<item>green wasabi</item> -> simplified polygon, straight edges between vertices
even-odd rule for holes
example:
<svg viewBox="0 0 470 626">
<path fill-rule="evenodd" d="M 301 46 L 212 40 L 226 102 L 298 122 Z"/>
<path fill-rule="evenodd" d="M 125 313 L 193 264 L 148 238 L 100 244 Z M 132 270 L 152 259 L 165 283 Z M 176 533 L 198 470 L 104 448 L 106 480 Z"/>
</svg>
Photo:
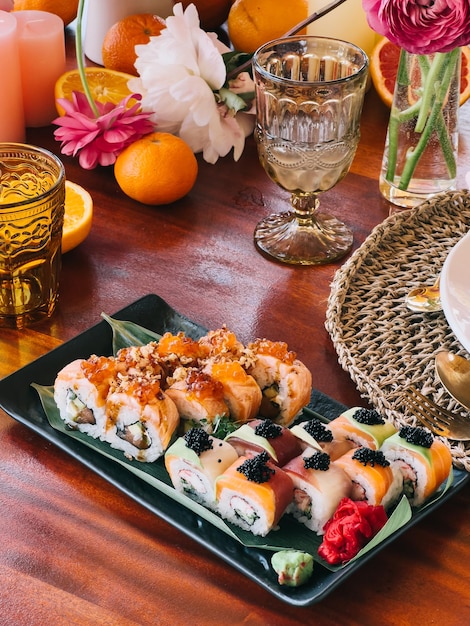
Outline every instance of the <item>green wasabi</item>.
<svg viewBox="0 0 470 626">
<path fill-rule="evenodd" d="M 291 550 L 282 550 L 274 554 L 271 559 L 271 564 L 278 576 L 278 580 L 279 584 L 294 587 L 299 586 L 307 582 L 312 575 L 314 560 L 311 554 L 299 551 Z"/>
</svg>

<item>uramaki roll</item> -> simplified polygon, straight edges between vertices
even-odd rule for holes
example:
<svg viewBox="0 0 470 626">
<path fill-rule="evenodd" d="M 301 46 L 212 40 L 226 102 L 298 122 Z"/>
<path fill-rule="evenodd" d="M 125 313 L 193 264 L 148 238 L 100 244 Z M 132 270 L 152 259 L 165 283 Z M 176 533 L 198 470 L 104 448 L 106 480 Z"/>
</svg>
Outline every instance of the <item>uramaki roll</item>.
<svg viewBox="0 0 470 626">
<path fill-rule="evenodd" d="M 175 404 L 161 389 L 160 382 L 157 378 L 133 377 L 128 377 L 120 380 L 119 386 L 109 394 L 106 403 L 106 413 L 107 421 L 105 439 L 112 447 L 123 451 L 126 457 L 144 462 L 152 462 L 161 457 L 168 446 L 179 423 L 179 415 Z"/>
<path fill-rule="evenodd" d="M 330 462 L 330 458 L 327 453 L 311 448 L 306 448 L 302 453 L 283 466 L 283 470 L 290 476 L 294 485 L 293 500 L 287 511 L 311 530 L 320 535 L 324 533 L 324 525 L 333 515 L 340 501 L 345 497 L 349 497 L 352 487 L 350 478 L 340 467 Z"/>
<path fill-rule="evenodd" d="M 238 456 L 234 448 L 228 443 L 209 434 L 201 428 L 192 428 L 186 432 L 184 436 L 177 439 L 167 450 L 165 454 L 165 466 L 176 490 L 187 495 L 194 500 L 210 508 L 215 508 L 215 491 L 214 486 L 216 478 L 228 467 L 237 460 Z"/>
<path fill-rule="evenodd" d="M 433 436 L 429 430 L 420 427 L 404 426 L 396 434 L 385 440 L 381 449 L 386 459 L 402 473 L 404 482 L 404 491 L 412 506 L 420 506 L 432 495 L 449 476 L 452 465 L 452 458 L 450 450 L 443 441 Z"/>
<path fill-rule="evenodd" d="M 216 479 L 215 485 L 217 504 L 217 510 L 223 518 L 236 525 L 257 535 L 264 536 L 277 525 L 292 499 L 293 491 L 293 484 L 291 478 L 280 468 L 274 465 L 265 451 L 254 457 L 241 457 Z"/>
<path fill-rule="evenodd" d="M 263 417 L 269 418 L 282 425 L 289 426 L 300 411 L 304 407 L 309 403 L 312 389 L 312 375 L 308 369 L 297 357 L 295 352 L 289 351 L 285 342 L 275 342 L 265 339 L 259 339 L 247 345 L 247 347 L 254 357 L 254 363 L 247 370 L 253 377 L 261 388 L 263 396 L 260 413 Z"/>
<path fill-rule="evenodd" d="M 403 479 L 400 472 L 393 468 L 382 452 L 364 447 L 359 447 L 349 451 L 334 462 L 334 464 L 344 470 L 351 480 L 352 488 L 350 496 L 352 500 L 360 501 L 364 500 L 371 505 L 382 505 L 386 509 L 393 505 L 402 493 L 403 489 Z"/>
<path fill-rule="evenodd" d="M 223 397 L 228 406 L 231 417 L 233 421 L 243 423 L 257 416 L 261 402 L 262 395 L 259 387 L 253 377 L 247 374 L 239 362 L 235 361 L 213 361 L 206 364 L 203 371 L 208 374 L 215 380 L 221 383 L 223 388 Z"/>
<path fill-rule="evenodd" d="M 203 428 L 209 433 L 213 433 L 213 424 L 216 419 L 229 417 L 230 413 L 228 406 L 224 399 L 224 391 L 223 386 L 220 382 L 213 379 L 210 375 L 195 368 L 178 368 L 174 373 L 171 384 L 166 390 L 166 394 L 172 399 L 178 410 L 180 417 L 188 428 L 198 426 Z"/>
<path fill-rule="evenodd" d="M 116 382 L 116 362 L 114 358 L 93 355 L 88 359 L 77 359 L 68 364 L 57 374 L 54 386 L 54 399 L 58 407 L 61 419 L 71 428 L 85 433 L 94 438 L 105 438 L 106 416 L 105 410 L 106 400 L 110 387 Z"/>
</svg>

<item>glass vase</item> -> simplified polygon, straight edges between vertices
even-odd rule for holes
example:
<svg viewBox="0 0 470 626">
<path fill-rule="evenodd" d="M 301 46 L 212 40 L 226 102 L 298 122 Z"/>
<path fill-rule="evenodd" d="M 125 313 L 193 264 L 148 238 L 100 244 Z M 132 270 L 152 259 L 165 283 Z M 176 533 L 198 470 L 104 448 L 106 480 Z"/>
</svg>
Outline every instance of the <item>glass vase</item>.
<svg viewBox="0 0 470 626">
<path fill-rule="evenodd" d="M 456 165 L 458 145 L 458 112 L 459 102 L 461 49 L 457 48 L 449 52 L 430 55 L 415 55 L 402 50 L 398 70 L 379 182 L 381 194 L 392 204 L 409 209 L 414 207 L 442 192 L 456 188 Z"/>
</svg>

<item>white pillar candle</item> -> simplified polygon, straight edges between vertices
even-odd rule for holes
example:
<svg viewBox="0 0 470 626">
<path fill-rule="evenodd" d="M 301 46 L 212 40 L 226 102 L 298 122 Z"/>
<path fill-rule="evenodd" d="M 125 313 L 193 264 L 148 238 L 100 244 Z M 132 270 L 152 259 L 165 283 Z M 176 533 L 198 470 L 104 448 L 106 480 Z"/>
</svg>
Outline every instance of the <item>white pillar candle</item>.
<svg viewBox="0 0 470 626">
<path fill-rule="evenodd" d="M 26 127 L 39 127 L 49 125 L 57 115 L 55 104 L 54 88 L 57 80 L 65 71 L 66 65 L 64 24 L 62 19 L 54 14 L 42 11 L 25 10 L 14 12 L 18 25 L 18 36 L 23 97 Z"/>
<path fill-rule="evenodd" d="M 307 27 L 307 31 L 309 35 L 325 36 L 332 37 L 348 41 L 362 48 L 369 56 L 375 44 L 377 37 L 376 33 L 368 26 L 366 15 L 362 7 L 362 0 L 348 0 L 326 15 L 317 20 Z M 328 0 L 309 0 L 308 5 L 309 15 L 317 11 L 328 4 Z"/>
<path fill-rule="evenodd" d="M 2 96 L 0 100 L 0 142 L 23 142 L 25 138 L 25 127 L 22 90 L 20 72 L 20 64 L 17 31 L 17 23 L 12 14 L 0 10 L 0 59 L 2 59 L 1 79 L 2 89 Z"/>
</svg>

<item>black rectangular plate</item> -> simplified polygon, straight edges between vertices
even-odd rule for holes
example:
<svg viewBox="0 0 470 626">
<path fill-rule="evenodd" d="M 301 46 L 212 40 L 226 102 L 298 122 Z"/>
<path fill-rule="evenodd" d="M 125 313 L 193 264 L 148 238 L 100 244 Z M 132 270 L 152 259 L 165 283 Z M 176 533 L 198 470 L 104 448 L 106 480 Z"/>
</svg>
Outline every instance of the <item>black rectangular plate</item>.
<svg viewBox="0 0 470 626">
<path fill-rule="evenodd" d="M 323 598 L 381 549 L 443 503 L 467 482 L 469 475 L 465 472 L 454 469 L 454 483 L 444 496 L 423 510 L 416 512 L 408 523 L 394 534 L 360 559 L 335 572 L 329 571 L 316 563 L 313 575 L 308 583 L 298 588 L 289 588 L 278 584 L 276 575 L 270 564 L 271 551 L 254 548 L 247 548 L 166 495 L 158 491 L 116 463 L 77 441 L 53 429 L 49 424 L 36 391 L 30 386 L 33 382 L 42 385 L 50 385 L 54 382 L 57 372 L 68 363 L 77 358 L 88 358 L 91 354 L 112 355 L 112 332 L 108 323 L 103 321 L 0 381 L 0 407 L 15 419 L 51 442 L 101 476 L 137 502 L 189 536 L 278 598 L 292 605 L 305 606 L 317 602 Z M 193 322 L 173 309 L 157 295 L 150 294 L 131 304 L 112 316 L 117 319 L 131 321 L 160 334 L 167 331 L 175 333 L 181 330 L 193 338 L 198 338 L 206 333 L 206 329 Z M 346 406 L 313 389 L 310 408 L 330 419 L 337 417 Z"/>
</svg>

